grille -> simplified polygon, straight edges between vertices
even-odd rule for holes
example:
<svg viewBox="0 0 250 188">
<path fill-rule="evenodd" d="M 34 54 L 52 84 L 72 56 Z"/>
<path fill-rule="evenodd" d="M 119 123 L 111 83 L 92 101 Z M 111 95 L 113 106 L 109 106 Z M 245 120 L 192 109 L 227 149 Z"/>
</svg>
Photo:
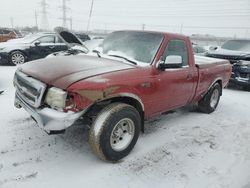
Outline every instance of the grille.
<svg viewBox="0 0 250 188">
<path fill-rule="evenodd" d="M 239 76 L 242 78 L 250 78 L 250 73 L 239 73 Z"/>
<path fill-rule="evenodd" d="M 46 84 L 43 83 L 23 73 L 19 71 L 16 71 L 14 79 L 14 84 L 16 88 L 17 91 L 16 91 L 23 100 L 32 106 L 36 108 L 37 108 L 42 105 L 41 104 L 42 98 L 46 89 Z"/>
</svg>

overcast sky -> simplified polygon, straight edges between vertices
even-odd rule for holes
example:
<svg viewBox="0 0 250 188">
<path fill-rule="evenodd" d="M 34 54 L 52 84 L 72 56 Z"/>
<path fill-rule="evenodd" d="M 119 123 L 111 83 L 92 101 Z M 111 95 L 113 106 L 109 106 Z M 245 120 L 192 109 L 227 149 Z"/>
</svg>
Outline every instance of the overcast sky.
<svg viewBox="0 0 250 188">
<path fill-rule="evenodd" d="M 210 34 L 220 36 L 225 36 L 250 37 L 250 0 L 163 0 L 94 0 L 94 5 L 90 27 L 90 29 L 115 30 L 118 29 L 142 29 L 144 23 L 146 30 L 155 30 L 175 32 L 186 34 Z M 11 27 L 11 19 L 12 17 L 14 26 L 35 26 L 35 11 L 37 11 L 38 17 L 38 26 L 42 27 L 42 17 L 40 0 L 1 0 L 0 13 L 0 27 Z M 67 11 L 67 16 L 73 18 L 73 29 L 78 30 L 86 30 L 89 12 L 91 4 L 91 0 L 67 0 L 67 6 L 71 9 Z M 47 9 L 48 15 L 48 22 L 51 29 L 56 26 L 62 26 L 62 13 L 61 8 L 62 0 L 46 0 L 48 5 Z"/>
</svg>

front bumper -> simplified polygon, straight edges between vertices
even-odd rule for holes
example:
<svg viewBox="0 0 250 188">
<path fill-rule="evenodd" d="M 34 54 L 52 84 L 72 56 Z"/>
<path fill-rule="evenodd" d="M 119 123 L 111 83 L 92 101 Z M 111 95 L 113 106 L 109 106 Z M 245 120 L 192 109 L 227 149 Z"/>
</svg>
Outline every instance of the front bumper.
<svg viewBox="0 0 250 188">
<path fill-rule="evenodd" d="M 43 129 L 49 134 L 53 132 L 62 131 L 69 127 L 70 126 L 85 113 L 87 109 L 84 110 L 80 112 L 75 113 L 73 112 L 67 112 L 69 113 L 62 112 L 49 108 L 43 108 L 39 109 L 35 108 L 32 107 L 23 100 L 18 93 L 19 92 L 16 92 L 15 101 L 15 105 L 18 109 L 19 108 L 23 107 L 32 117 L 37 123 L 39 127 Z"/>
<path fill-rule="evenodd" d="M 250 68 L 245 68 L 241 66 L 237 65 L 234 65 L 233 68 L 230 80 L 230 83 L 240 86 L 246 87 L 245 86 L 249 87 L 250 85 Z"/>
<path fill-rule="evenodd" d="M 7 53 L 1 52 L 0 55 L 0 65 L 3 64 L 4 64 L 4 65 L 9 63 L 9 54 Z"/>
<path fill-rule="evenodd" d="M 230 83 L 240 86 L 246 86 L 250 87 L 250 80 L 244 79 L 237 77 L 233 78 L 230 78 Z"/>
</svg>

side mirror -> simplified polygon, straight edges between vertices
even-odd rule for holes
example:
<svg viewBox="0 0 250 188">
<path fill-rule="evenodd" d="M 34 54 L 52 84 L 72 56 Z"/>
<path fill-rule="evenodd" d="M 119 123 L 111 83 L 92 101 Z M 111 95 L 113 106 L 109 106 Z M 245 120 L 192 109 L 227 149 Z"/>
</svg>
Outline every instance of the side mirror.
<svg viewBox="0 0 250 188">
<path fill-rule="evenodd" d="M 36 46 L 38 46 L 42 43 L 39 41 L 35 41 L 34 44 Z"/>
<path fill-rule="evenodd" d="M 218 49 L 218 47 L 216 46 L 210 46 L 209 49 L 210 51 L 214 51 Z"/>
<path fill-rule="evenodd" d="M 161 60 L 158 65 L 158 68 L 161 70 L 165 70 L 167 68 L 181 68 L 182 66 L 182 57 L 177 55 L 169 55 L 171 56 L 167 56 L 165 60 L 166 61 L 163 61 Z"/>
</svg>

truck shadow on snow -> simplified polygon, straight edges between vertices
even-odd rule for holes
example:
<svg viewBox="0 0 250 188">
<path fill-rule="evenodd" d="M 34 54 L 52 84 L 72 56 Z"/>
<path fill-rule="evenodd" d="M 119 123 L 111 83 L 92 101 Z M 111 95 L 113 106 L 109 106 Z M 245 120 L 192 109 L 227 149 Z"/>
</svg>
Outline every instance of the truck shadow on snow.
<svg viewBox="0 0 250 188">
<path fill-rule="evenodd" d="M 54 135 L 49 135 L 36 126 L 36 123 L 29 117 L 26 118 L 14 119 L 9 122 L 11 128 L 13 132 L 12 139 L 12 146 L 5 150 L 4 154 L 8 153 L 13 154 L 21 152 L 25 153 L 25 158 L 33 158 L 33 160 L 29 161 L 30 163 L 43 162 L 49 160 L 54 160 L 57 158 L 62 158 L 66 154 L 71 153 L 71 155 L 82 155 L 83 160 L 87 160 L 87 162 L 89 158 L 96 158 L 97 162 L 98 160 L 91 151 L 88 142 L 88 134 L 89 130 L 88 126 L 81 121 L 77 121 L 74 125 L 68 128 L 64 134 Z M 190 111 L 194 111 L 194 109 L 191 105 L 187 107 L 183 108 L 163 114 L 159 117 L 145 122 L 145 132 L 141 134 L 140 139 L 144 139 L 147 135 L 154 134 L 164 129 L 168 129 L 174 126 L 173 123 L 168 124 L 168 121 L 173 121 L 177 120 L 182 117 L 191 113 Z M 13 161 L 13 164 L 21 164 L 15 166 L 19 166 L 26 165 L 26 160 L 22 161 L 16 160 L 18 161 Z M 35 160 L 38 158 L 40 160 Z"/>
<path fill-rule="evenodd" d="M 146 135 L 151 134 L 158 131 L 160 129 L 167 129 L 171 126 L 168 125 L 168 121 L 172 120 L 177 119 L 182 116 L 191 113 L 200 113 L 196 106 L 194 105 L 189 105 L 178 109 L 169 111 L 164 113 L 157 117 L 147 121 L 145 121 L 145 127 L 144 134 L 142 135 Z"/>
</svg>

